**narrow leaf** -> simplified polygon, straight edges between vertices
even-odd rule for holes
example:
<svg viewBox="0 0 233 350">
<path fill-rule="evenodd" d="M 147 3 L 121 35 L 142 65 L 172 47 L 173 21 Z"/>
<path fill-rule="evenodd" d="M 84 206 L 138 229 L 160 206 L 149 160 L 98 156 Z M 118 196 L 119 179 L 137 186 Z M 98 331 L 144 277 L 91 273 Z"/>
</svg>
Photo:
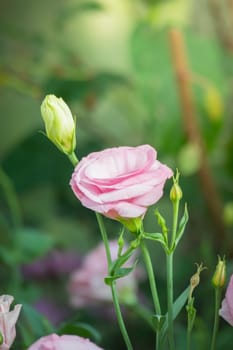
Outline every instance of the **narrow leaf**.
<svg viewBox="0 0 233 350">
<path fill-rule="evenodd" d="M 177 245 L 183 235 L 185 228 L 189 218 L 187 207 L 187 205 L 185 205 L 184 213 L 180 221 L 176 237 L 175 245 Z"/>
<path fill-rule="evenodd" d="M 185 304 L 187 300 L 189 293 L 189 291 L 190 287 L 188 286 L 180 295 L 176 300 L 173 305 L 173 320 L 175 320 L 178 315 Z M 168 316 L 166 313 L 166 319 L 162 328 L 161 333 L 161 340 L 163 341 L 168 328 Z"/>
</svg>

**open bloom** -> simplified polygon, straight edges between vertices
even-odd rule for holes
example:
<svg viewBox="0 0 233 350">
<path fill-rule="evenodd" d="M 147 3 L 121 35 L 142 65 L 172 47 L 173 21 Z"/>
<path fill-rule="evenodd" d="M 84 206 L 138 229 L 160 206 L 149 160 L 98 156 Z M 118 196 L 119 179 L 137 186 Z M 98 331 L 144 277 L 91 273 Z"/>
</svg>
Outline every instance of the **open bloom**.
<svg viewBox="0 0 233 350">
<path fill-rule="evenodd" d="M 71 154 L 74 150 L 76 146 L 75 123 L 73 117 L 69 108 L 62 98 L 58 98 L 54 95 L 47 95 L 43 101 L 41 105 L 41 112 L 45 125 L 46 133 L 48 137 L 60 150 L 66 154 Z"/>
<path fill-rule="evenodd" d="M 219 311 L 219 315 L 223 318 L 232 326 L 233 326 L 233 274 L 230 279 L 230 281 L 227 288 L 225 297 L 222 302 L 222 306 L 220 310 Z"/>
<path fill-rule="evenodd" d="M 100 243 L 97 247 L 90 252 L 84 259 L 82 267 L 74 271 L 71 275 L 68 287 L 68 291 L 70 296 L 70 303 L 76 307 L 83 307 L 101 302 L 108 302 L 112 301 L 111 291 L 109 287 L 105 284 L 104 279 L 108 273 L 107 261 L 104 244 Z M 121 302 L 130 303 L 135 302 L 137 287 L 137 279 L 143 275 L 138 268 L 133 270 L 130 274 L 117 280 L 116 284 Z M 118 247 L 118 242 L 115 240 L 109 242 L 111 255 L 113 260 L 117 259 Z M 132 266 L 136 258 L 131 257 L 125 266 Z"/>
<path fill-rule="evenodd" d="M 88 339 L 73 335 L 65 335 L 59 336 L 56 334 L 50 334 L 52 335 L 45 336 L 36 341 L 35 343 L 30 346 L 28 350 L 103 350 Z"/>
<path fill-rule="evenodd" d="M 0 330 L 2 338 L 1 344 L 0 346 L 0 350 L 9 350 L 14 341 L 16 334 L 15 325 L 19 316 L 20 310 L 22 305 L 16 305 L 12 311 L 8 311 L 10 310 L 10 306 L 14 299 L 12 296 L 8 295 L 4 295 L 0 296 Z"/>
<path fill-rule="evenodd" d="M 173 175 L 172 170 L 157 160 L 157 151 L 149 145 L 143 145 L 136 147 L 121 147 L 108 149 L 90 154 L 81 160 L 75 169 L 70 182 L 73 192 L 85 207 L 93 210 L 113 219 L 119 220 L 143 217 L 148 207 L 155 203 L 162 197 L 165 181 Z"/>
</svg>

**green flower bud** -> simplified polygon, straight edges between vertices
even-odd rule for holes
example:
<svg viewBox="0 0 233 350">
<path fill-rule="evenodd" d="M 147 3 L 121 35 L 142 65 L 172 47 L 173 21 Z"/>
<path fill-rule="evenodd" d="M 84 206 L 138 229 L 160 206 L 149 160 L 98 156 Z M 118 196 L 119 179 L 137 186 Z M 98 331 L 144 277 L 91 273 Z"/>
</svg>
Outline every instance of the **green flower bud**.
<svg viewBox="0 0 233 350">
<path fill-rule="evenodd" d="M 172 187 L 170 193 L 170 199 L 173 203 L 174 202 L 181 200 L 181 199 L 183 195 L 182 191 L 179 185 L 175 182 Z"/>
<path fill-rule="evenodd" d="M 179 185 L 179 178 L 180 174 L 177 168 L 176 173 L 176 174 L 177 175 L 173 176 L 173 185 L 170 191 L 170 199 L 173 203 L 174 202 L 180 201 L 183 195 L 182 191 Z"/>
<path fill-rule="evenodd" d="M 66 154 L 71 154 L 74 152 L 76 145 L 75 122 L 69 108 L 62 98 L 58 98 L 54 95 L 47 95 L 43 101 L 41 105 L 41 112 L 43 120 L 44 120 L 47 137 L 59 148 L 59 150 Z"/>
<path fill-rule="evenodd" d="M 226 267 L 225 258 L 221 259 L 222 258 L 218 257 L 218 263 L 216 267 L 215 272 L 213 276 L 212 281 L 213 286 L 217 288 L 221 288 L 225 285 L 226 277 Z"/>
<path fill-rule="evenodd" d="M 4 342 L 4 338 L 1 332 L 0 333 L 0 344 L 1 346 Z"/>
</svg>

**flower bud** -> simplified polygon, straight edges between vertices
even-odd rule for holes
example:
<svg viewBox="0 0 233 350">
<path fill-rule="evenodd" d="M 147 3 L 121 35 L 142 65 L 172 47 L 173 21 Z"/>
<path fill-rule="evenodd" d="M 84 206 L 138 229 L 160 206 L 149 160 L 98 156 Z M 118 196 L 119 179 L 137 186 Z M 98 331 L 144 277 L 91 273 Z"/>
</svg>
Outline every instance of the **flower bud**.
<svg viewBox="0 0 233 350">
<path fill-rule="evenodd" d="M 43 101 L 41 105 L 41 112 L 43 120 L 44 120 L 47 137 L 65 154 L 72 154 L 75 149 L 76 145 L 75 124 L 73 117 L 69 108 L 62 98 L 58 98 L 54 95 L 47 95 Z"/>
<path fill-rule="evenodd" d="M 222 258 L 218 257 L 218 264 L 217 264 L 215 272 L 212 279 L 212 283 L 214 287 L 219 288 L 220 286 L 220 288 L 224 286 L 226 278 L 226 267 L 225 258 L 221 259 Z"/>
<path fill-rule="evenodd" d="M 174 202 L 181 200 L 181 199 L 183 195 L 182 191 L 178 183 L 174 182 L 174 183 L 171 189 L 170 194 L 170 199 L 173 203 Z"/>
<path fill-rule="evenodd" d="M 200 281 L 200 273 L 205 269 L 207 268 L 205 267 L 204 267 L 202 263 L 200 265 L 196 264 L 197 268 L 197 270 L 195 274 L 191 277 L 190 282 L 189 300 L 190 301 L 191 301 L 192 295 L 193 292 L 195 288 L 199 285 Z"/>
</svg>

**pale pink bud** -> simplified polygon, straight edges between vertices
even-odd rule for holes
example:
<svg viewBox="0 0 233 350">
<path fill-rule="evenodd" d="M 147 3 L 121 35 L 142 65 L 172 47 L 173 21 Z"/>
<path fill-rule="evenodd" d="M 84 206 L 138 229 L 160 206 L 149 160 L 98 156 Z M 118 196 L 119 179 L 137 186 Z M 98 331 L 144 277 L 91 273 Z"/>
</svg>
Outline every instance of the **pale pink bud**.
<svg viewBox="0 0 233 350">
<path fill-rule="evenodd" d="M 14 299 L 12 296 L 8 295 L 4 295 L 0 296 L 0 330 L 2 337 L 2 341 L 0 346 L 0 350 L 9 350 L 14 341 L 16 334 L 15 325 L 19 316 L 20 310 L 22 305 L 16 305 L 12 311 L 8 311 L 10 310 L 10 306 Z"/>
</svg>

